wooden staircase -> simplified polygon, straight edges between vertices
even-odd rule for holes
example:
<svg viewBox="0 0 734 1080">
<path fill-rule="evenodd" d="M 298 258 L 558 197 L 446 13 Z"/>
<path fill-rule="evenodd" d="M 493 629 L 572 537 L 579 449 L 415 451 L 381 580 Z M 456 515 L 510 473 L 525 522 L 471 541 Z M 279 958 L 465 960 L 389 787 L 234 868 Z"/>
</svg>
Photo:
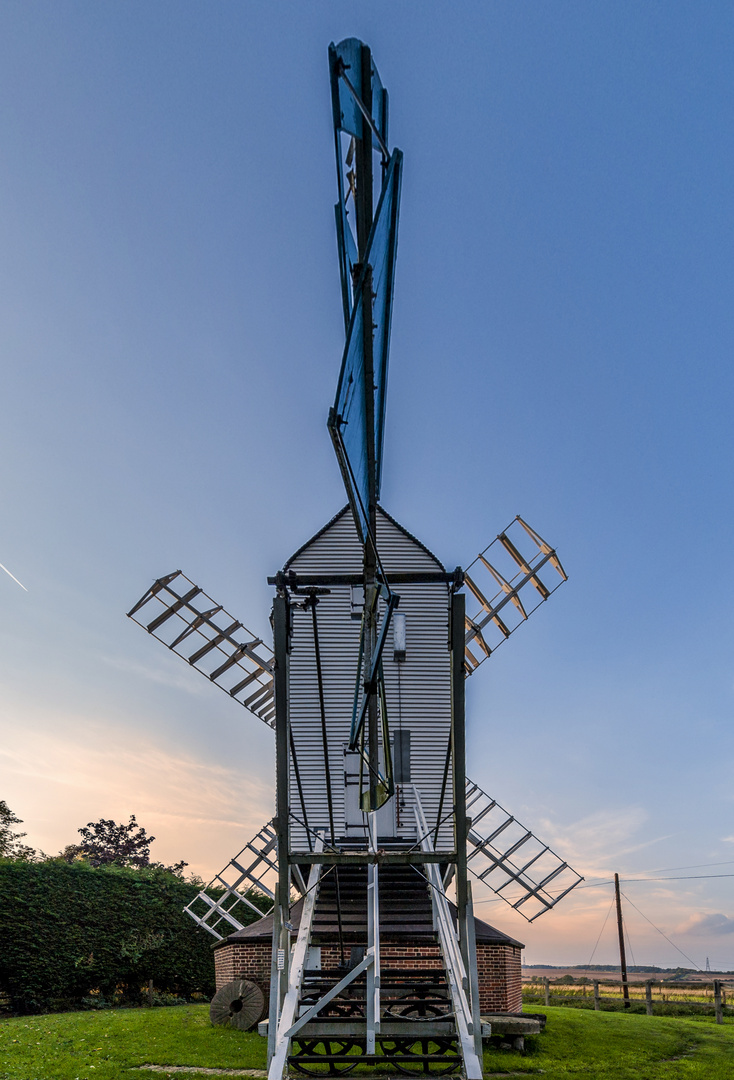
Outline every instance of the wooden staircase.
<svg viewBox="0 0 734 1080">
<path fill-rule="evenodd" d="M 380 977 L 380 1014 L 375 1053 L 366 1053 L 366 972 L 359 976 L 334 997 L 294 1036 L 287 1061 L 289 1071 L 335 1075 L 351 1071 L 359 1064 L 388 1064 L 398 1072 L 442 1075 L 458 1071 L 462 1064 L 445 968 L 416 967 L 414 946 L 437 943 L 430 895 L 425 877 L 414 866 L 383 866 L 380 876 L 380 939 L 396 951 L 390 967 L 382 966 Z M 311 944 L 336 946 L 341 963 L 337 967 L 304 970 L 298 1012 L 304 1011 L 328 994 L 363 957 L 367 936 L 367 869 L 363 866 L 340 866 L 323 877 L 313 917 Z M 400 945 L 405 946 L 405 957 L 400 956 Z"/>
</svg>

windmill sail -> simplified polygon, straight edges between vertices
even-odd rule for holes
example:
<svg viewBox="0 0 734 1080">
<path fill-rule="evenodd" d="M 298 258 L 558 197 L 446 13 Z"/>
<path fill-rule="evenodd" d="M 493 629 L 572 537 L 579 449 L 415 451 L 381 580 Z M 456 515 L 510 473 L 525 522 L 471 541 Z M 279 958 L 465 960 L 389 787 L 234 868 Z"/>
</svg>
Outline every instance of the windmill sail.
<svg viewBox="0 0 734 1080">
<path fill-rule="evenodd" d="M 379 498 L 381 474 L 388 364 L 402 164 L 402 154 L 396 150 L 391 158 L 367 249 L 362 278 L 369 273 L 371 280 L 371 301 L 367 315 L 372 324 L 373 379 L 367 379 L 365 369 L 365 293 L 361 279 L 356 291 L 358 297 L 352 311 L 333 410 L 330 415 L 329 426 L 353 513 L 363 540 L 367 541 L 369 529 L 368 508 L 370 504 L 370 470 L 374 469 L 375 497 Z M 373 417 L 374 461 L 371 457 L 367 428 L 370 413 Z M 368 410 L 367 393 L 373 396 Z"/>
<path fill-rule="evenodd" d="M 146 630 L 269 726 L 274 727 L 273 670 L 273 654 L 271 649 L 180 571 L 176 571 L 155 581 L 127 615 Z"/>
<path fill-rule="evenodd" d="M 271 911 L 274 900 L 273 884 L 277 873 L 277 836 L 272 822 L 269 822 L 230 861 L 187 906 L 184 910 L 197 924 L 218 940 L 234 931 L 243 929 L 247 922 L 240 921 L 249 912 L 256 912 L 258 917 Z M 264 904 L 255 904 L 254 899 L 265 900 Z"/>
<path fill-rule="evenodd" d="M 477 557 L 465 571 L 464 578 L 469 596 L 467 602 L 465 650 L 465 674 L 469 675 L 533 613 L 567 578 L 556 552 L 518 515 Z"/>
<path fill-rule="evenodd" d="M 466 791 L 467 815 L 471 822 L 468 838 L 467 866 L 475 876 L 530 922 L 547 912 L 584 879 L 577 872 L 476 784 L 467 778 Z"/>
<path fill-rule="evenodd" d="M 338 181 L 337 233 L 345 319 L 346 340 L 334 404 L 328 425 L 354 517 L 364 544 L 368 542 L 372 511 L 379 498 L 390 334 L 392 313 L 403 156 L 401 150 L 387 151 L 387 94 L 369 57 L 369 71 L 362 70 L 368 53 L 357 39 L 349 39 L 329 49 Z M 382 152 L 381 188 L 376 213 L 372 216 L 372 148 Z M 350 137 L 346 163 L 342 150 L 342 136 Z M 352 209 L 347 208 L 351 194 Z"/>
<path fill-rule="evenodd" d="M 373 60 L 369 56 L 369 73 L 365 72 L 363 63 L 364 51 L 362 42 L 352 37 L 329 47 L 329 62 L 339 197 L 336 207 L 337 237 L 344 312 L 345 330 L 348 330 L 353 307 L 359 262 L 355 205 L 357 170 L 355 159 L 356 140 L 361 138 L 365 119 L 361 104 L 368 116 L 367 123 L 372 126 L 372 146 L 383 151 L 383 169 L 387 162 L 388 122 L 388 96 Z M 364 104 L 366 100 L 370 101 L 369 111 Z M 351 212 L 349 206 L 350 197 L 352 201 Z M 344 143 L 347 139 L 346 154 Z"/>
</svg>

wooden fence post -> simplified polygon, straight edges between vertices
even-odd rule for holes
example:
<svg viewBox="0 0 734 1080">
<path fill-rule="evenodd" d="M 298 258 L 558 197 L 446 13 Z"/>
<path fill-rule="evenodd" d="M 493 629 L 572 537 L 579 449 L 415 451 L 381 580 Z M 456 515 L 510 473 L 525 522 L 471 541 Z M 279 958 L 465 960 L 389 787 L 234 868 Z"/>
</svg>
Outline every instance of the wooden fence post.
<svg viewBox="0 0 734 1080">
<path fill-rule="evenodd" d="M 550 999 L 549 978 L 544 976 L 544 1002 L 546 1006 L 550 1006 Z"/>
<path fill-rule="evenodd" d="M 154 994 L 153 981 L 152 979 L 149 979 L 148 984 L 148 1003 L 151 1008 L 153 1005 Z"/>
<path fill-rule="evenodd" d="M 601 1007 L 599 989 L 599 981 L 595 980 L 593 985 L 594 991 L 594 1007 L 595 1011 L 599 1011 Z"/>
<path fill-rule="evenodd" d="M 722 1003 L 721 982 L 718 980 L 714 980 L 714 987 L 715 1020 L 717 1024 L 723 1024 L 723 1012 Z"/>
<path fill-rule="evenodd" d="M 646 987 L 646 1014 L 649 1016 L 653 1016 L 652 984 L 653 980 L 647 980 L 645 985 Z"/>
</svg>

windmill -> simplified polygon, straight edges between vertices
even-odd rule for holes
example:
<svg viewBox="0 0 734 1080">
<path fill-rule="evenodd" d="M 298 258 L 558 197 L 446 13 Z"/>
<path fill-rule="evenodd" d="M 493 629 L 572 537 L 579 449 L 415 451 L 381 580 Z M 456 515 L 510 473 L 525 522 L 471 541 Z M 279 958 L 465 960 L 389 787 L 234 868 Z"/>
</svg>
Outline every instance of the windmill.
<svg viewBox="0 0 734 1080">
<path fill-rule="evenodd" d="M 255 907 L 247 893 L 254 888 L 271 899 L 272 951 L 268 1032 L 270 1080 L 279 1080 L 288 1069 L 340 1072 L 389 1059 L 400 1071 L 447 1072 L 463 1069 L 468 1080 L 481 1078 L 481 1036 L 471 874 L 531 921 L 552 909 L 582 878 L 465 774 L 464 682 L 567 577 L 554 550 L 519 516 L 467 567 L 448 571 L 379 504 L 390 332 L 403 154 L 388 148 L 388 98 L 367 46 L 352 38 L 328 49 L 339 194 L 336 223 L 346 343 L 328 426 L 348 498 L 345 507 L 273 577 L 272 648 L 179 570 L 157 579 L 128 615 L 276 732 L 276 814 L 185 910 L 216 939 L 243 929 L 242 907 Z M 408 942 L 421 917 L 437 947 L 437 969 L 429 976 L 410 967 Z M 312 944 L 330 935 L 338 944 L 338 963 L 329 971 L 309 965 Z M 295 947 L 291 948 L 296 894 L 299 917 Z"/>
</svg>

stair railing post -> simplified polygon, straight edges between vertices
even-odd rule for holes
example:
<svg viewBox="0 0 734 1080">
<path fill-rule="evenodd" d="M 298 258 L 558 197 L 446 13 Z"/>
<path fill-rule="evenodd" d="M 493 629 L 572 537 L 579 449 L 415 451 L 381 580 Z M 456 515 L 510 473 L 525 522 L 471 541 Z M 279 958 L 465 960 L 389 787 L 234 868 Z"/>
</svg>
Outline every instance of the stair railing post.
<svg viewBox="0 0 734 1080">
<path fill-rule="evenodd" d="M 480 1008 L 477 964 L 475 963 L 468 968 L 470 1000 L 475 1049 L 478 1057 L 481 1062 L 483 1053 Z M 468 952 L 470 956 L 476 956 L 476 944 L 472 893 L 471 882 L 467 881 L 467 938 Z"/>
<path fill-rule="evenodd" d="M 452 701 L 451 746 L 454 810 L 454 835 L 456 854 L 456 897 L 458 913 L 458 937 L 465 968 L 467 972 L 476 967 L 476 950 L 470 950 L 469 943 L 467 905 L 467 847 L 469 826 L 466 803 L 465 726 L 465 597 L 462 592 L 452 595 L 451 612 L 451 683 Z"/>
<path fill-rule="evenodd" d="M 287 1059 L 291 1034 L 290 1030 L 297 1016 L 305 964 L 311 935 L 313 919 L 318 893 L 322 864 L 314 863 L 311 868 L 307 890 L 304 899 L 299 928 L 292 961 L 289 968 L 289 977 L 286 992 L 281 998 L 281 1005 L 272 1059 L 268 1068 L 269 1080 L 282 1080 L 287 1068 Z M 316 851 L 321 852 L 323 843 L 323 836 L 320 832 L 317 836 Z"/>
<path fill-rule="evenodd" d="M 482 1080 L 482 1057 L 475 1052 L 475 1034 L 468 994 L 469 980 L 448 902 L 438 864 L 432 862 L 426 864 L 427 877 L 431 890 L 435 895 L 435 912 L 437 917 L 439 942 L 452 1001 L 456 1030 L 461 1047 L 466 1080 Z M 424 851 L 434 851 L 432 842 L 433 830 L 429 831 L 417 789 L 414 810 L 418 834 L 422 839 L 421 846 Z"/>
<path fill-rule="evenodd" d="M 376 861 L 368 864 L 368 894 L 367 898 L 368 912 L 368 943 L 367 954 L 372 957 L 372 962 L 367 970 L 366 1031 L 366 1054 L 376 1053 L 376 1036 L 380 1028 L 380 954 L 379 911 L 379 871 Z M 368 827 L 370 852 L 375 855 L 377 848 L 377 813 L 373 812 L 368 815 Z"/>
<path fill-rule="evenodd" d="M 276 745 L 276 818 L 278 879 L 275 890 L 275 905 L 273 911 L 273 927 L 269 1024 L 268 1029 L 268 1068 L 270 1069 L 276 1047 L 276 1038 L 282 1006 L 288 989 L 290 952 L 289 913 L 290 889 L 289 841 L 289 730 L 288 701 L 289 601 L 283 590 L 275 597 L 273 606 L 275 723 Z"/>
</svg>

